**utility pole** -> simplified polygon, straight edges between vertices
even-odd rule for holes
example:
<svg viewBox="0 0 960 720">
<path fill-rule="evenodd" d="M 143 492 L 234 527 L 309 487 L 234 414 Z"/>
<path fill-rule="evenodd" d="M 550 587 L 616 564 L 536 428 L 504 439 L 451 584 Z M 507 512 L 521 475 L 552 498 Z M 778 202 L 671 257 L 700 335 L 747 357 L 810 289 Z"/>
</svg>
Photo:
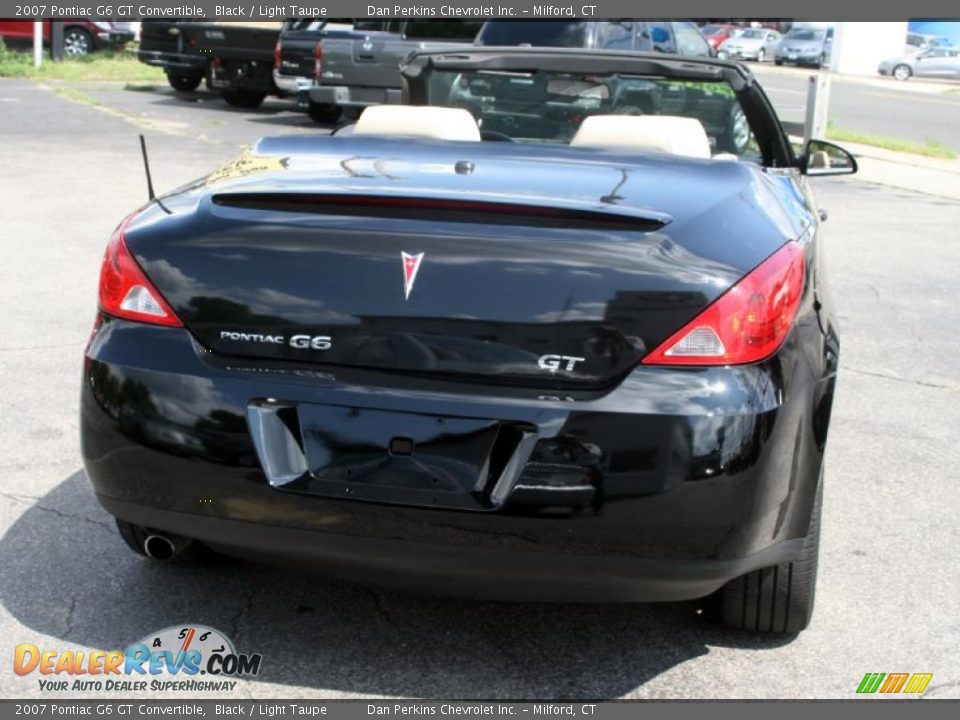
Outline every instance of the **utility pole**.
<svg viewBox="0 0 960 720">
<path fill-rule="evenodd" d="M 50 41 L 51 57 L 53 61 L 62 61 L 64 56 L 64 31 L 63 22 L 52 20 L 51 25 Z"/>
</svg>

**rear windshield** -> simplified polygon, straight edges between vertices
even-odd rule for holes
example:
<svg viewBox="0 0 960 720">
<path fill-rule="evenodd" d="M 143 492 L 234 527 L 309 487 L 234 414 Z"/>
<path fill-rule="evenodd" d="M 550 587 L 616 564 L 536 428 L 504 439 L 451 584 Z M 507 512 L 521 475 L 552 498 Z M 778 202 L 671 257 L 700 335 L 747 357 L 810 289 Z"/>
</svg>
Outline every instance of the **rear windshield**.
<svg viewBox="0 0 960 720">
<path fill-rule="evenodd" d="M 696 118 L 703 125 L 713 153 L 730 153 L 741 157 L 758 158 L 759 150 L 734 89 L 726 81 L 710 82 L 621 74 L 595 75 L 554 71 L 512 72 L 483 70 L 447 71 L 434 68 L 428 71 L 426 104 L 467 109 L 475 118 L 486 139 L 550 143 L 569 143 L 585 118 L 591 115 L 669 115 Z"/>
<path fill-rule="evenodd" d="M 520 20 L 518 21 L 500 21 L 488 22 L 477 39 L 481 44 L 492 46 L 511 46 L 526 45 L 544 47 L 584 47 L 586 43 L 586 31 L 587 23 L 583 21 L 536 21 Z"/>
</svg>

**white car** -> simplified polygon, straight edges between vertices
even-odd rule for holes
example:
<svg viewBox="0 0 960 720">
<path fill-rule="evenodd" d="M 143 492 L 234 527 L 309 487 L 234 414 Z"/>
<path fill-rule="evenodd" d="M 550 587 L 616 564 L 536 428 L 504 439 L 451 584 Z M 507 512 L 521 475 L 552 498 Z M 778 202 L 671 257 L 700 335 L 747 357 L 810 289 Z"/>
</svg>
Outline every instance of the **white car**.
<svg viewBox="0 0 960 720">
<path fill-rule="evenodd" d="M 766 28 L 748 28 L 729 38 L 722 43 L 719 49 L 720 57 L 755 60 L 762 62 L 773 57 L 776 47 L 782 38 L 781 34 L 774 30 Z"/>
<path fill-rule="evenodd" d="M 914 76 L 918 77 L 951 79 L 960 80 L 960 48 L 949 48 L 933 47 L 917 54 L 907 55 L 885 61 L 878 68 L 879 73 L 883 75 L 892 75 L 895 79 L 904 81 Z"/>
</svg>

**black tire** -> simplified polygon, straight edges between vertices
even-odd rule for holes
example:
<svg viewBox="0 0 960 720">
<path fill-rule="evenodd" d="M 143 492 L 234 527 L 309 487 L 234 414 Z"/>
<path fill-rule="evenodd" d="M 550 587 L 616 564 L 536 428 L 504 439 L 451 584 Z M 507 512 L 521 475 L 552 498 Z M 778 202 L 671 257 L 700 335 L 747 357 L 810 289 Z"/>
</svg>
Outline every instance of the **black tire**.
<svg viewBox="0 0 960 720">
<path fill-rule="evenodd" d="M 777 66 L 781 66 L 785 63 L 781 60 L 776 60 L 775 58 L 774 63 Z"/>
<path fill-rule="evenodd" d="M 80 57 L 90 54 L 95 48 L 93 37 L 89 32 L 82 28 L 78 27 L 69 27 L 64 30 L 63 42 L 64 40 L 64 55 L 71 57 Z"/>
<path fill-rule="evenodd" d="M 762 633 L 795 634 L 806 628 L 811 620 L 815 597 L 822 504 L 822 474 L 811 515 L 809 528 L 800 553 L 795 561 L 761 569 L 732 580 L 719 591 L 720 619 L 728 627 Z"/>
<path fill-rule="evenodd" d="M 742 155 L 748 150 L 751 138 L 750 125 L 739 103 L 734 100 L 728 110 L 727 129 L 718 144 L 723 151 L 738 155 Z"/>
<path fill-rule="evenodd" d="M 901 81 L 907 81 L 912 75 L 912 70 L 907 64 L 899 64 L 893 68 L 892 73 L 891 73 L 894 78 Z"/>
<path fill-rule="evenodd" d="M 318 103 L 310 102 L 307 111 L 308 116 L 315 122 L 319 124 L 328 125 L 334 124 L 341 118 L 342 110 L 338 105 L 326 103 Z"/>
<path fill-rule="evenodd" d="M 239 90 L 233 91 L 226 91 L 221 94 L 228 105 L 239 108 L 255 108 L 260 106 L 266 98 L 266 93 L 260 93 L 251 91 Z"/>
<path fill-rule="evenodd" d="M 167 75 L 168 81 L 171 87 L 180 92 L 190 92 L 196 90 L 199 86 L 203 79 L 202 75 L 185 75 L 169 73 Z"/>
</svg>

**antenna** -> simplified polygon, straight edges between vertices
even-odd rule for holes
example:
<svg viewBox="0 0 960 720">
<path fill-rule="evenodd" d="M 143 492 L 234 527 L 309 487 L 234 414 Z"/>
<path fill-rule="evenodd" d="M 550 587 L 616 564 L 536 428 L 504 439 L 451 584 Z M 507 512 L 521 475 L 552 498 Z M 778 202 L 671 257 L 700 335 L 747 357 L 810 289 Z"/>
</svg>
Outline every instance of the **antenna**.
<svg viewBox="0 0 960 720">
<path fill-rule="evenodd" d="M 144 135 L 140 134 L 139 136 L 147 184 L 148 194 L 149 200 L 152 201 L 155 199 L 155 194 L 152 182 L 148 158 Z"/>
</svg>

